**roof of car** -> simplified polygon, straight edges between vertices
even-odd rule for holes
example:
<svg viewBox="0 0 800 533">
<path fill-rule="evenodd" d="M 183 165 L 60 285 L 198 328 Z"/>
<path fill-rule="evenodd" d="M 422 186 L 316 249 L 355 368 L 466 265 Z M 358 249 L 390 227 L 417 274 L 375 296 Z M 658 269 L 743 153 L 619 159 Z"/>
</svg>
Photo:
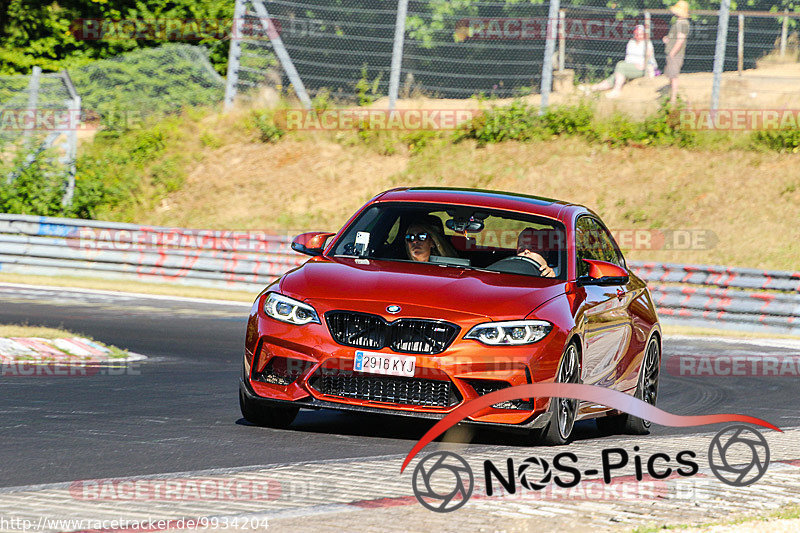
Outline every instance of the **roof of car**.
<svg viewBox="0 0 800 533">
<path fill-rule="evenodd" d="M 583 206 L 558 200 L 542 197 L 509 192 L 473 189 L 455 188 L 417 187 L 413 188 L 400 188 L 389 190 L 376 197 L 375 201 L 384 202 L 424 202 L 450 204 L 458 204 L 531 213 L 555 218 L 559 218 L 574 209 L 563 209 L 570 208 L 585 210 Z"/>
</svg>

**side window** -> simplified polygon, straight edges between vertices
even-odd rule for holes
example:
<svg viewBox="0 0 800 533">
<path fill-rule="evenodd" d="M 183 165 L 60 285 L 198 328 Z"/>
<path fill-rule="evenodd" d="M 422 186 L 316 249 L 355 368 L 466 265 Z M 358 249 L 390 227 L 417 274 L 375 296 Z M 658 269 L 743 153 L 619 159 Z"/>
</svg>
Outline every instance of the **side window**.
<svg viewBox="0 0 800 533">
<path fill-rule="evenodd" d="M 576 241 L 577 275 L 579 277 L 588 275 L 589 265 L 582 260 L 587 259 L 593 260 L 600 259 L 596 256 L 595 249 L 592 244 L 592 227 L 591 220 L 587 217 L 580 217 L 577 222 L 575 235 Z"/>
<path fill-rule="evenodd" d="M 576 227 L 576 253 L 578 262 L 577 266 L 578 276 L 588 275 L 589 266 L 582 259 L 606 261 L 624 267 L 622 258 L 607 230 L 591 217 L 585 216 L 579 218 Z"/>
</svg>

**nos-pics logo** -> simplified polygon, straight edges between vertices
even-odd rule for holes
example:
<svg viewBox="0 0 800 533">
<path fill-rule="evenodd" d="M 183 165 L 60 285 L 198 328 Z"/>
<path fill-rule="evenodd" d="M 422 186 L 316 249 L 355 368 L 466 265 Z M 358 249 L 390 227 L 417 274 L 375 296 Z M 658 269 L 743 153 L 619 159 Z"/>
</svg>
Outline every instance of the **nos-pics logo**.
<svg viewBox="0 0 800 533">
<path fill-rule="evenodd" d="M 539 491 L 554 483 L 563 488 L 573 487 L 580 483 L 582 475 L 602 474 L 602 480 L 607 485 L 612 483 L 612 471 L 624 468 L 631 462 L 629 454 L 622 448 L 611 448 L 602 451 L 602 469 L 578 469 L 578 457 L 569 452 L 556 455 L 552 463 L 538 457 L 530 457 L 516 467 L 510 457 L 500 469 L 491 460 L 483 462 L 487 496 L 494 494 L 493 479 L 509 493 L 516 493 L 517 483 L 528 491 Z M 736 487 L 747 486 L 759 480 L 767 470 L 770 459 L 769 445 L 761 433 L 745 425 L 736 425 L 725 428 L 714 436 L 708 450 L 709 468 L 721 482 Z M 416 466 L 412 480 L 414 494 L 419 502 L 428 509 L 442 513 L 454 511 L 466 504 L 473 492 L 475 483 L 472 469 L 462 457 L 450 451 L 438 451 L 424 457 Z M 671 464 L 668 454 L 657 453 L 647 458 L 633 457 L 637 480 L 642 480 L 645 471 L 655 479 L 665 479 L 674 473 L 686 477 L 695 475 L 699 470 L 693 451 L 685 450 L 675 454 L 676 465 Z"/>
</svg>

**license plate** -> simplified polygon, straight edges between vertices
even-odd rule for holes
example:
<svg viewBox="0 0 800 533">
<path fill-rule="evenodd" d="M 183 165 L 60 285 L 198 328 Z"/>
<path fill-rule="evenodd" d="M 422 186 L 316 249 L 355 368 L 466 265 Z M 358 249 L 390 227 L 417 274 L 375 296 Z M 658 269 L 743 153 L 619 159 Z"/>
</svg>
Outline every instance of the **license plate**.
<svg viewBox="0 0 800 533">
<path fill-rule="evenodd" d="M 376 352 L 356 351 L 354 363 L 354 370 L 358 372 L 400 376 L 413 377 L 415 372 L 416 360 L 415 356 L 390 355 Z"/>
</svg>

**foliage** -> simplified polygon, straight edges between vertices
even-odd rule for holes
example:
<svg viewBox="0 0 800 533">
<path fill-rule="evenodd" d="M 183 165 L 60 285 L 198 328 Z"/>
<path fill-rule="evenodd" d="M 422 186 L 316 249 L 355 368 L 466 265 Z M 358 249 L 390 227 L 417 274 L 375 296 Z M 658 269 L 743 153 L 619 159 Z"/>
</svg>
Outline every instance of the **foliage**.
<svg viewBox="0 0 800 533">
<path fill-rule="evenodd" d="M 274 113 L 270 111 L 252 111 L 250 117 L 249 125 L 258 130 L 260 141 L 266 143 L 274 143 L 280 140 L 287 132 L 275 121 Z"/>
<path fill-rule="evenodd" d="M 379 88 L 382 77 L 382 73 L 379 73 L 377 77 L 371 82 L 369 81 L 367 67 L 368 66 L 364 65 L 361 72 L 361 77 L 355 86 L 358 98 L 358 105 L 363 106 L 369 105 L 381 97 L 379 92 Z"/>
<path fill-rule="evenodd" d="M 413 155 L 420 153 L 425 148 L 433 141 L 441 137 L 440 133 L 432 131 L 422 130 L 417 130 L 406 134 L 401 139 L 408 147 L 410 154 Z"/>
<path fill-rule="evenodd" d="M 796 128 L 788 128 L 777 130 L 767 130 L 754 132 L 751 138 L 755 145 L 760 145 L 776 151 L 797 153 L 800 152 L 800 127 Z"/>
<path fill-rule="evenodd" d="M 0 74 L 29 73 L 33 66 L 40 66 L 45 70 L 58 70 L 64 66 L 77 66 L 98 59 L 109 58 L 134 49 L 155 47 L 168 42 L 166 32 L 146 34 L 154 39 L 130 39 L 128 34 L 119 30 L 116 34 L 113 26 L 106 26 L 103 38 L 84 38 L 82 25 L 84 21 L 97 20 L 105 22 L 136 19 L 145 21 L 188 20 L 211 21 L 208 31 L 198 24 L 199 30 L 193 35 L 187 31 L 183 42 L 203 45 L 209 50 L 212 62 L 219 73 L 226 71 L 229 40 L 219 38 L 213 27 L 216 22 L 229 26 L 233 15 L 234 1 L 200 0 L 76 0 L 33 2 L 28 0 L 7 0 L 0 3 L 0 39 L 4 40 L 0 52 Z"/>
<path fill-rule="evenodd" d="M 180 44 L 168 44 L 159 48 L 138 50 L 123 55 L 117 58 L 97 61 L 71 71 L 71 76 L 78 92 L 82 97 L 82 107 L 103 117 L 135 112 L 140 116 L 175 111 L 182 106 L 209 105 L 220 101 L 224 93 L 223 82 L 203 66 L 205 51 L 201 48 Z"/>
<path fill-rule="evenodd" d="M 80 194 L 86 204 L 83 209 L 87 219 L 119 208 L 135 210 L 137 204 L 146 197 L 152 200 L 157 200 L 181 187 L 185 178 L 184 163 L 188 155 L 176 149 L 184 139 L 186 127 L 185 122 L 194 123 L 186 115 L 169 118 L 154 124 L 142 124 L 140 129 L 132 129 L 128 131 L 106 131 L 98 133 L 93 141 L 77 159 L 76 200 Z"/>
<path fill-rule="evenodd" d="M 11 213 L 50 216 L 55 216 L 67 214 L 61 204 L 65 189 L 66 175 L 58 172 L 58 167 L 51 163 L 52 154 L 45 152 L 38 154 L 32 163 L 28 165 L 25 161 L 31 152 L 27 150 L 19 150 L 9 168 L 4 168 L 0 181 L 0 213 Z M 7 180 L 7 174 L 15 170 L 13 179 Z"/>
<path fill-rule="evenodd" d="M 587 104 L 553 107 L 541 116 L 538 109 L 517 99 L 511 105 L 492 108 L 463 126 L 456 134 L 454 140 L 474 139 L 481 145 L 509 140 L 528 141 L 545 139 L 557 136 L 581 136 L 590 140 L 617 146 L 636 144 L 648 144 L 690 146 L 695 143 L 695 133 L 680 128 L 679 111 L 664 104 L 655 115 L 648 117 L 643 121 L 636 122 L 623 115 L 618 114 L 606 119 L 597 119 L 592 108 Z"/>
</svg>

